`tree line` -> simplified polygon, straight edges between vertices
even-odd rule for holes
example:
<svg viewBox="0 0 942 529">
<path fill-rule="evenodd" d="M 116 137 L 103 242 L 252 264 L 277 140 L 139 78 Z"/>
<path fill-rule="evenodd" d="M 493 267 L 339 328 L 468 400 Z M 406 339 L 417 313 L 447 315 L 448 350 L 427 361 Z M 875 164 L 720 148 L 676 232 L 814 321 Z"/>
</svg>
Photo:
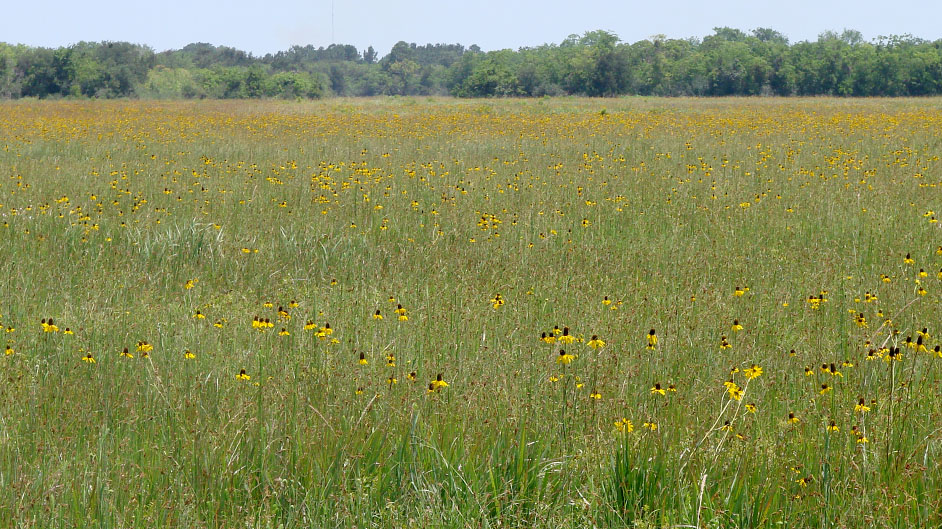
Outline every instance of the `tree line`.
<svg viewBox="0 0 942 529">
<path fill-rule="evenodd" d="M 398 43 L 382 58 L 371 46 L 362 51 L 351 45 L 299 46 L 259 57 L 231 47 L 192 43 L 181 49 L 156 52 L 148 46 L 123 42 L 81 42 L 67 47 L 45 48 L 0 43 L 0 98 L 122 98 L 317 98 L 331 96 L 422 95 L 451 95 L 459 97 L 499 97 L 559 95 L 613 96 L 624 95 L 695 96 L 763 95 L 916 96 L 942 94 L 942 39 L 929 41 L 906 35 L 864 40 L 858 31 L 824 32 L 814 41 L 791 43 L 784 34 L 766 27 L 745 32 L 723 26 L 704 38 L 670 39 L 659 35 L 633 43 L 622 42 L 614 33 L 599 30 L 572 36 L 558 44 L 485 52 L 475 45 Z"/>
</svg>

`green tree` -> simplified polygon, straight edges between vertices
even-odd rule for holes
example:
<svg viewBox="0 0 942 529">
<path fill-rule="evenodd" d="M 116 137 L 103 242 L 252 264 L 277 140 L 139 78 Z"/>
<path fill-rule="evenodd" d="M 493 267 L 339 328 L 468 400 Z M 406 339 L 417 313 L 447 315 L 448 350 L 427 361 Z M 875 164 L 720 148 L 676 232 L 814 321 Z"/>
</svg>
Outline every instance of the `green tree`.
<svg viewBox="0 0 942 529">
<path fill-rule="evenodd" d="M 71 67 L 68 50 L 61 48 L 57 50 L 46 48 L 30 48 L 18 54 L 15 75 L 21 78 L 21 92 L 22 96 L 44 98 L 52 96 L 68 95 L 68 88 L 71 84 Z"/>
<path fill-rule="evenodd" d="M 510 96 L 519 95 L 521 91 L 512 64 L 515 53 L 507 49 L 488 53 L 482 58 L 474 63 L 471 73 L 456 89 L 455 94 L 462 97 L 477 97 Z"/>
<path fill-rule="evenodd" d="M 410 59 L 403 59 L 390 63 L 386 69 L 390 78 L 390 82 L 388 87 L 390 95 L 406 95 L 412 93 L 415 88 L 419 83 L 417 74 L 420 70 L 419 65 Z"/>
<path fill-rule="evenodd" d="M 370 45 L 367 50 L 363 52 L 363 61 L 367 64 L 374 64 L 377 60 L 378 55 L 374 49 L 372 45 Z"/>
<path fill-rule="evenodd" d="M 16 98 L 21 95 L 21 90 L 19 81 L 16 74 L 16 61 L 17 49 L 4 43 L 0 43 L 0 99 L 7 99 Z"/>
<path fill-rule="evenodd" d="M 300 72 L 278 72 L 265 79 L 262 83 L 262 91 L 264 96 L 288 99 L 292 99 L 300 97 L 309 99 L 323 97 L 323 85 L 319 79 L 315 76 Z"/>
</svg>

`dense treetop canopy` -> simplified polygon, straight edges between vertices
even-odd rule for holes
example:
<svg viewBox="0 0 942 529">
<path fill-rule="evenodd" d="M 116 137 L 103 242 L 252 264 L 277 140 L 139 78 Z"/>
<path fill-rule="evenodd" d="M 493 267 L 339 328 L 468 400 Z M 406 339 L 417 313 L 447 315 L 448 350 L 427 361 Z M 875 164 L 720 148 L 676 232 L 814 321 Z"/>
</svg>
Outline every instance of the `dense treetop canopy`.
<svg viewBox="0 0 942 529">
<path fill-rule="evenodd" d="M 0 98 L 38 97 L 243 98 L 317 98 L 326 96 L 449 95 L 468 97 L 570 95 L 603 96 L 633 95 L 690 96 L 759 95 L 914 96 L 942 94 L 942 40 L 928 41 L 908 36 L 880 37 L 867 43 L 858 31 L 824 32 L 817 40 L 790 44 L 786 36 L 772 29 L 760 28 L 747 32 L 724 26 L 705 38 L 669 39 L 659 36 L 632 43 L 623 42 L 613 33 L 599 30 L 571 36 L 561 43 L 511 50 L 483 51 L 474 45 L 397 43 L 383 58 L 371 46 L 364 51 L 350 45 L 333 44 L 327 47 L 299 46 L 260 57 L 230 47 L 201 43 L 190 44 L 181 49 L 157 52 L 146 46 L 124 42 L 81 42 L 64 48 L 37 48 L 0 43 Z"/>
</svg>

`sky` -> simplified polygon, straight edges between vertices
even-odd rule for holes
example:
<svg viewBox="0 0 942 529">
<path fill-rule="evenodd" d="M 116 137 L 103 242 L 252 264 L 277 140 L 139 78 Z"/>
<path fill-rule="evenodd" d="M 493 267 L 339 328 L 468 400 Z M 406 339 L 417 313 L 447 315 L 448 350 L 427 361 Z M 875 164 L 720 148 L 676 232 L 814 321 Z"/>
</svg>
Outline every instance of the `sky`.
<svg viewBox="0 0 942 529">
<path fill-rule="evenodd" d="M 624 42 L 635 42 L 661 33 L 670 38 L 705 37 L 717 26 L 727 26 L 748 31 L 762 26 L 778 30 L 792 41 L 813 40 L 824 30 L 856 29 L 867 41 L 882 35 L 909 34 L 930 40 L 942 39 L 942 0 L 834 0 L 764 0 L 556 1 L 478 0 L 474 1 L 382 0 L 170 0 L 143 2 L 132 0 L 34 0 L 7 2 L 0 16 L 0 42 L 48 47 L 66 46 L 81 41 L 125 41 L 147 45 L 158 51 L 178 49 L 193 41 L 230 46 L 258 55 L 285 50 L 294 45 L 328 46 L 332 43 L 351 44 L 362 50 L 371 45 L 382 57 L 397 42 L 478 44 L 483 50 L 510 49 L 562 42 L 568 35 L 601 29 L 616 33 Z"/>
</svg>

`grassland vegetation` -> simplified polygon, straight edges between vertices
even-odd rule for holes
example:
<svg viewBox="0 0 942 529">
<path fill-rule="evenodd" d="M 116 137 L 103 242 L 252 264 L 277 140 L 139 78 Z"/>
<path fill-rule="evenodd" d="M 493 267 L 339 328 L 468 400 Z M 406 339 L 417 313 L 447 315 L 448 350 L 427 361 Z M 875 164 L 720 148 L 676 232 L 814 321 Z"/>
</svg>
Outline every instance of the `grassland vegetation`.
<svg viewBox="0 0 942 529">
<path fill-rule="evenodd" d="M 0 527 L 558 527 L 928 527 L 942 523 L 939 388 L 942 377 L 942 251 L 939 131 L 942 107 L 937 100 L 548 99 L 488 102 L 398 98 L 304 102 L 10 102 L 0 105 L 0 271 Z"/>
</svg>

